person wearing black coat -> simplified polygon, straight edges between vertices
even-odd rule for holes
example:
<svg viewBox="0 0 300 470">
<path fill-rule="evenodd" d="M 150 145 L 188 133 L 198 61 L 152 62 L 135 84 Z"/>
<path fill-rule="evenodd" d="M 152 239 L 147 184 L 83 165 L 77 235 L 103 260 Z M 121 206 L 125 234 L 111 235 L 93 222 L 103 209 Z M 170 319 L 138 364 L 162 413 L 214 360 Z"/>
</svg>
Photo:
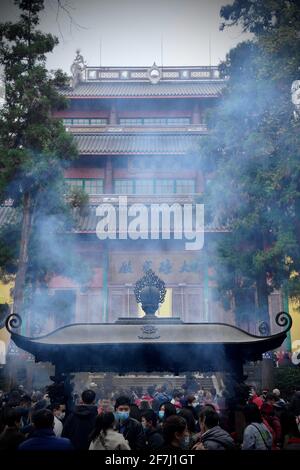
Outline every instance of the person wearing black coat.
<svg viewBox="0 0 300 470">
<path fill-rule="evenodd" d="M 128 441 L 130 448 L 137 451 L 143 450 L 146 448 L 146 444 L 145 435 L 141 423 L 135 419 L 129 416 L 130 412 L 130 398 L 125 396 L 121 396 L 116 399 L 115 407 L 116 427 L 117 431 L 123 434 L 124 438 Z"/>
<path fill-rule="evenodd" d="M 11 408 L 13 409 L 8 410 L 6 416 L 5 422 L 5 426 L 3 431 L 0 435 L 0 451 L 13 451 L 17 450 L 18 446 L 25 440 L 25 435 L 20 432 L 21 420 L 21 413 L 16 410 L 16 408 Z"/>
<path fill-rule="evenodd" d="M 157 419 L 158 419 L 156 414 L 153 410 L 149 409 L 149 410 L 142 412 L 142 424 L 144 431 L 146 439 L 146 445 L 148 450 L 153 451 L 157 450 L 162 448 L 164 444 L 164 440 L 161 432 L 157 427 Z"/>
<path fill-rule="evenodd" d="M 96 396 L 94 391 L 90 390 L 85 390 L 82 394 L 81 398 L 82 400 L 82 404 L 76 406 L 74 411 L 67 418 L 64 425 L 62 433 L 62 437 L 68 437 L 76 450 L 88 450 L 90 443 L 89 436 L 94 428 L 97 416 L 98 415 L 97 408 L 94 404 Z"/>
</svg>

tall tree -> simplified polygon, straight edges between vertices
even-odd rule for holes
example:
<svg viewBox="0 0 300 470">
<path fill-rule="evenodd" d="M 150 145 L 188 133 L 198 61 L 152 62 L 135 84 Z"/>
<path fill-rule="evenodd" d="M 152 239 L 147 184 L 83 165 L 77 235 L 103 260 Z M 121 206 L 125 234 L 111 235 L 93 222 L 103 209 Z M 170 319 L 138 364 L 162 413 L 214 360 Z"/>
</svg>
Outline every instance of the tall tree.
<svg viewBox="0 0 300 470">
<path fill-rule="evenodd" d="M 219 265 L 219 284 L 222 295 L 234 293 L 237 317 L 243 311 L 251 315 L 248 292 L 251 288 L 256 290 L 257 321 L 268 321 L 268 294 L 274 289 L 290 283 L 292 274 L 297 273 L 300 267 L 299 207 L 300 195 L 300 125 L 293 118 L 293 109 L 290 97 L 291 82 L 297 77 L 297 69 L 300 65 L 299 28 L 300 7 L 298 2 L 250 1 L 236 0 L 233 4 L 222 8 L 221 13 L 225 21 L 225 26 L 241 23 L 245 31 L 253 33 L 253 40 L 241 43 L 229 53 L 220 67 L 221 74 L 229 79 L 221 103 L 208 118 L 211 134 L 203 141 L 200 159 L 202 167 L 214 176 L 207 198 L 207 203 L 212 214 L 232 229 L 231 235 L 219 244 L 216 255 Z"/>
<path fill-rule="evenodd" d="M 30 246 L 37 248 L 36 242 L 37 234 L 41 232 L 44 222 L 44 231 L 53 232 L 58 228 L 58 219 L 62 224 L 62 216 L 67 210 L 64 198 L 63 169 L 78 153 L 70 135 L 65 131 L 62 122 L 52 117 L 52 111 L 63 108 L 68 104 L 57 89 L 67 85 L 67 78 L 60 70 L 50 74 L 45 67 L 46 54 L 51 52 L 59 40 L 50 34 L 45 34 L 38 30 L 39 15 L 44 6 L 43 0 L 14 0 L 20 11 L 20 19 L 17 23 L 8 22 L 0 24 L 0 64 L 4 66 L 6 101 L 0 113 L 0 202 L 4 203 L 10 200 L 19 216 L 5 226 L 2 232 L 1 256 L 3 263 L 2 268 L 9 273 L 16 273 L 14 293 L 14 312 L 21 312 L 24 299 L 24 291 L 28 267 Z M 18 243 L 19 251 L 16 259 L 15 249 L 10 246 L 7 234 L 8 229 Z M 44 238 L 45 246 L 38 249 L 48 251 L 46 238 Z M 53 221 L 51 228 L 45 222 Z"/>
</svg>

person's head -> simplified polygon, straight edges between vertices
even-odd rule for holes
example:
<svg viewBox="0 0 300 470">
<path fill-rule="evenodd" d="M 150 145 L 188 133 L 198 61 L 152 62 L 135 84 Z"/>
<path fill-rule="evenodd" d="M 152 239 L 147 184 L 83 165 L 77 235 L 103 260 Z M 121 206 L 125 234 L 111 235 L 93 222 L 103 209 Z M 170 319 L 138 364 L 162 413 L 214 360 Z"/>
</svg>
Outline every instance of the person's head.
<svg viewBox="0 0 300 470">
<path fill-rule="evenodd" d="M 95 403 L 96 395 L 94 391 L 89 389 L 88 389 L 82 392 L 81 399 L 83 403 L 83 404 L 88 405 L 94 404 Z"/>
<path fill-rule="evenodd" d="M 187 406 L 191 406 L 196 407 L 197 405 L 197 401 L 195 396 L 193 395 L 188 395 L 186 399 L 187 403 Z"/>
<path fill-rule="evenodd" d="M 66 408 L 65 404 L 57 403 L 55 404 L 53 404 L 52 407 L 51 406 L 54 416 L 55 416 L 59 419 L 63 420 L 65 416 Z"/>
<path fill-rule="evenodd" d="M 248 403 L 244 408 L 244 413 L 246 424 L 248 425 L 252 423 L 261 423 L 262 421 L 262 417 L 259 409 L 255 403 Z"/>
<path fill-rule="evenodd" d="M 43 399 L 43 393 L 39 391 L 35 391 L 32 395 L 32 403 L 36 403 L 41 400 Z"/>
<path fill-rule="evenodd" d="M 127 396 L 119 396 L 116 400 L 115 404 L 116 418 L 120 421 L 125 421 L 129 418 L 130 408 L 130 398 Z"/>
<path fill-rule="evenodd" d="M 140 405 L 140 410 L 142 411 L 146 410 L 151 409 L 151 408 L 150 404 L 148 400 L 141 400 Z"/>
<path fill-rule="evenodd" d="M 192 411 L 189 409 L 183 408 L 178 412 L 177 416 L 181 416 L 182 417 L 186 420 L 188 432 L 190 433 L 194 433 L 196 429 L 195 426 L 195 420 Z"/>
<path fill-rule="evenodd" d="M 277 400 L 277 397 L 272 393 L 267 393 L 265 398 L 265 402 L 271 405 L 274 405 Z"/>
<path fill-rule="evenodd" d="M 214 427 L 219 425 L 219 416 L 217 412 L 213 409 L 210 407 L 206 406 L 201 411 L 199 416 L 199 420 L 200 428 L 202 432 L 206 432 L 208 430 L 213 428 Z"/>
<path fill-rule="evenodd" d="M 23 395 L 20 401 L 20 406 L 24 408 L 28 408 L 27 409 L 31 408 L 32 402 L 31 397 L 28 395 Z"/>
<path fill-rule="evenodd" d="M 208 408 L 214 411 L 216 411 L 216 410 L 215 406 L 211 403 L 204 403 L 204 408 Z"/>
<path fill-rule="evenodd" d="M 32 422 L 36 430 L 43 429 L 53 429 L 54 425 L 54 416 L 52 412 L 48 409 L 45 409 L 47 408 L 36 411 L 34 411 L 32 415 Z"/>
<path fill-rule="evenodd" d="M 135 419 L 139 421 L 141 420 L 141 412 L 139 408 L 136 404 L 130 404 L 130 414 L 129 412 L 130 417 Z"/>
<path fill-rule="evenodd" d="M 169 416 L 176 415 L 176 408 L 172 403 L 168 402 L 165 402 L 160 405 L 158 415 L 161 420 L 164 420 L 168 418 Z"/>
<path fill-rule="evenodd" d="M 7 426 L 10 427 L 14 427 L 18 429 L 20 428 L 20 423 L 22 415 L 21 411 L 18 410 L 18 408 L 10 408 L 12 409 L 8 409 L 7 413 L 5 415 L 4 421 Z"/>
<path fill-rule="evenodd" d="M 43 399 L 39 401 L 34 404 L 33 409 L 35 411 L 36 411 L 47 408 L 48 404 L 48 402 L 44 399 Z"/>
<path fill-rule="evenodd" d="M 182 396 L 182 393 L 178 390 L 176 389 L 174 390 L 172 395 L 174 400 L 177 401 L 179 401 Z"/>
<path fill-rule="evenodd" d="M 9 393 L 8 398 L 8 405 L 11 406 L 19 406 L 21 398 L 20 392 L 16 390 L 13 390 Z"/>
<path fill-rule="evenodd" d="M 157 416 L 155 412 L 151 409 L 148 410 L 143 412 L 142 415 L 141 422 L 143 427 L 145 431 L 154 429 L 157 425 Z"/>
<path fill-rule="evenodd" d="M 182 416 L 174 415 L 168 417 L 165 421 L 163 425 L 163 435 L 166 446 L 171 444 L 176 447 L 180 448 L 184 448 L 186 440 L 189 436 L 188 437 L 187 425 L 185 420 Z"/>
<path fill-rule="evenodd" d="M 275 396 L 277 400 L 280 398 L 280 390 L 278 388 L 274 388 L 272 392 L 274 396 Z"/>
<path fill-rule="evenodd" d="M 94 430 L 92 432 L 90 436 L 90 440 L 93 441 L 98 437 L 101 432 L 105 433 L 106 435 L 108 429 L 112 429 L 115 421 L 115 418 L 114 413 L 110 412 L 106 412 L 99 414 L 96 419 Z"/>
</svg>

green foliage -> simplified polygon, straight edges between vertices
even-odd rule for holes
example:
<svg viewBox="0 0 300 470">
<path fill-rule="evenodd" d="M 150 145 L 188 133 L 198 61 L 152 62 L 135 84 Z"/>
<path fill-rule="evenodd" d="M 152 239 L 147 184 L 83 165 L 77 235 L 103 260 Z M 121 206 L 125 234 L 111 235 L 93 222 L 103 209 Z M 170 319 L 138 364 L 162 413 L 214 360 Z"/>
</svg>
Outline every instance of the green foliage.
<svg viewBox="0 0 300 470">
<path fill-rule="evenodd" d="M 297 35 L 299 31 L 300 6 L 298 2 L 280 2 L 280 7 L 275 6 L 275 1 L 237 1 L 221 9 L 226 26 L 241 23 L 245 31 L 254 33 L 253 40 L 244 42 L 229 52 L 224 63 L 220 67 L 221 76 L 229 78 L 221 102 L 208 117 L 210 133 L 201 143 L 200 163 L 202 170 L 207 173 L 212 181 L 206 193 L 207 217 L 231 228 L 232 233 L 219 244 L 217 251 L 217 275 L 220 292 L 225 298 L 231 291 L 236 299 L 243 299 L 245 290 L 256 287 L 260 319 L 267 319 L 267 295 L 274 289 L 289 284 L 291 274 L 300 270 L 300 227 L 299 223 L 300 195 L 300 123 L 294 119 L 290 93 L 291 83 L 297 76 L 300 59 L 300 40 Z M 246 300 L 240 304 L 248 309 Z M 281 41 L 285 30 L 284 45 Z"/>
<path fill-rule="evenodd" d="M 53 117 L 53 112 L 65 108 L 68 103 L 58 89 L 68 85 L 68 77 L 60 70 L 50 73 L 45 66 L 46 56 L 58 43 L 58 39 L 50 34 L 45 34 L 38 30 L 39 15 L 44 6 L 43 0 L 16 0 L 20 13 L 20 19 L 15 23 L 8 22 L 0 24 L 0 62 L 4 67 L 6 94 L 6 103 L 0 111 L 0 204 L 9 199 L 13 201 L 13 206 L 20 215 L 15 222 L 5 225 L 0 232 L 0 273 L 2 277 L 18 273 L 20 247 L 24 241 L 21 235 L 21 228 L 25 196 L 30 194 L 30 222 L 26 228 L 26 233 L 29 238 L 28 253 L 28 260 L 26 268 L 26 281 L 30 286 L 45 281 L 53 272 L 76 274 L 75 257 L 82 268 L 82 262 L 75 253 L 73 244 L 66 240 L 62 241 L 63 233 L 66 229 L 71 230 L 73 224 L 70 209 L 65 198 L 64 170 L 77 155 L 77 150 L 71 135 L 65 131 L 62 121 Z"/>
<path fill-rule="evenodd" d="M 75 186 L 76 187 L 71 187 L 68 193 L 68 199 L 71 206 L 72 207 L 76 208 L 83 209 L 87 206 L 89 201 L 89 197 L 87 193 L 85 192 L 83 188 Z"/>
<path fill-rule="evenodd" d="M 281 392 L 283 396 L 291 396 L 295 390 L 300 387 L 300 368 L 295 366 L 293 367 L 280 367 L 274 369 L 274 382 Z"/>
</svg>

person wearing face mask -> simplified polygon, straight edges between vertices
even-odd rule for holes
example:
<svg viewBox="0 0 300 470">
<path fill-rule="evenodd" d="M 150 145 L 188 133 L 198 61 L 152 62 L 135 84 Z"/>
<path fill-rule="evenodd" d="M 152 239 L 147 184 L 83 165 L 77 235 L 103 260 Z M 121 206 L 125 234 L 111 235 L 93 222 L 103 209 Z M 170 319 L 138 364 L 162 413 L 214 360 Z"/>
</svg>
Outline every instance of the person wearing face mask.
<svg viewBox="0 0 300 470">
<path fill-rule="evenodd" d="M 163 424 L 163 437 L 165 442 L 165 446 L 161 449 L 165 452 L 171 452 L 182 451 L 183 449 L 187 449 L 189 441 L 189 436 L 187 428 L 186 420 L 182 417 L 178 415 L 172 415 L 167 418 Z"/>
<path fill-rule="evenodd" d="M 115 406 L 115 411 L 116 427 L 117 431 L 121 433 L 128 442 L 131 449 L 137 451 L 142 450 L 146 448 L 146 444 L 145 435 L 141 423 L 135 419 L 130 417 L 130 398 L 126 396 L 121 396 L 116 399 Z"/>
<path fill-rule="evenodd" d="M 169 416 L 176 415 L 177 413 L 176 407 L 170 402 L 165 402 L 160 405 L 158 413 L 158 417 L 160 421 L 161 425 Z"/>
<path fill-rule="evenodd" d="M 196 399 L 197 398 L 193 395 L 188 395 L 186 400 L 186 404 L 184 407 L 184 408 L 189 410 L 192 414 L 194 418 L 195 421 L 197 421 L 199 416 L 200 406 Z"/>
<path fill-rule="evenodd" d="M 160 431 L 157 426 L 157 416 L 155 412 L 151 409 L 142 412 L 142 424 L 146 438 L 147 451 L 154 451 L 162 448 L 164 444 L 164 440 L 162 435 Z"/>
<path fill-rule="evenodd" d="M 58 403 L 51 406 L 53 407 L 51 407 L 54 417 L 54 432 L 57 437 L 61 437 L 61 436 L 63 429 L 63 421 L 65 417 L 65 404 L 62 404 Z"/>
</svg>

